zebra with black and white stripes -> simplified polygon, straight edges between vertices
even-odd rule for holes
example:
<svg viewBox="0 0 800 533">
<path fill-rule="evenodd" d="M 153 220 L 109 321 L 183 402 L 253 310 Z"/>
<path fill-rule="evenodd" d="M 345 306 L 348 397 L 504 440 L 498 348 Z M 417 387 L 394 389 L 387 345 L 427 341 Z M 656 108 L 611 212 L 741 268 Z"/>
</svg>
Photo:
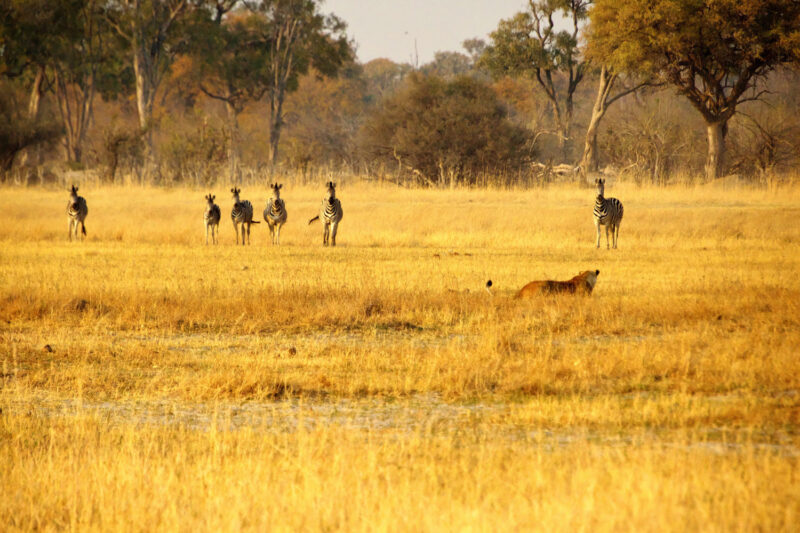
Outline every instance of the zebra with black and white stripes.
<svg viewBox="0 0 800 533">
<path fill-rule="evenodd" d="M 326 184 L 327 190 L 327 196 L 323 199 L 320 210 L 320 214 L 309 220 L 309 224 L 320 218 L 324 228 L 323 237 L 323 245 L 328 246 L 330 241 L 330 246 L 336 246 L 336 236 L 339 224 L 343 217 L 343 212 L 340 200 L 335 197 L 335 186 L 334 182 L 330 181 Z"/>
<path fill-rule="evenodd" d="M 624 210 L 621 202 L 615 198 L 604 198 L 604 191 L 605 179 L 595 179 L 596 190 L 597 194 L 593 212 L 594 220 L 597 232 L 597 238 L 596 247 L 600 248 L 601 231 L 599 226 L 604 225 L 606 229 L 607 248 L 610 248 L 609 243 L 609 229 L 611 230 L 613 242 L 613 248 L 616 249 L 620 224 L 623 217 Z"/>
<path fill-rule="evenodd" d="M 287 220 L 288 215 L 286 209 L 284 200 L 280 198 L 280 190 L 283 185 L 275 183 L 270 185 L 272 192 L 272 196 L 267 202 L 263 215 L 265 220 L 268 224 L 273 245 L 280 244 L 280 233 L 281 227 Z"/>
<path fill-rule="evenodd" d="M 71 196 L 66 209 L 69 219 L 69 238 L 72 242 L 73 232 L 76 240 L 78 240 L 78 223 L 81 227 L 82 236 L 86 237 L 85 220 L 89 210 L 85 199 L 77 194 L 79 189 L 73 184 L 71 188 Z"/>
<path fill-rule="evenodd" d="M 232 219 L 236 235 L 236 244 L 239 244 L 238 224 L 241 224 L 242 242 L 243 246 L 245 243 L 245 229 L 246 227 L 247 243 L 250 244 L 250 225 L 260 223 L 253 220 L 253 208 L 251 203 L 247 200 L 240 200 L 240 194 L 241 190 L 235 187 L 231 189 L 233 195 L 234 203 L 231 214 Z"/>
<path fill-rule="evenodd" d="M 205 198 L 207 201 L 207 206 L 204 215 L 204 222 L 206 230 L 206 245 L 208 245 L 209 229 L 211 230 L 212 244 L 218 244 L 218 228 L 221 217 L 221 212 L 219 206 L 214 203 L 215 195 L 208 194 Z"/>
</svg>

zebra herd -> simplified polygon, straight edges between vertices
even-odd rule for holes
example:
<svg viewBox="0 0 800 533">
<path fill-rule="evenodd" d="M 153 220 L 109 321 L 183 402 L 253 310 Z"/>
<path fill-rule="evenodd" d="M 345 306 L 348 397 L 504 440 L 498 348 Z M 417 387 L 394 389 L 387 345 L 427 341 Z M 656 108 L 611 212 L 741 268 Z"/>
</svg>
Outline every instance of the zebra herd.
<svg viewBox="0 0 800 533">
<path fill-rule="evenodd" d="M 611 248 L 609 241 L 609 229 L 612 235 L 613 249 L 617 248 L 619 230 L 624 211 L 622 204 L 617 198 L 604 198 L 605 179 L 595 179 L 596 193 L 593 215 L 597 233 L 596 247 L 600 248 L 601 226 L 606 226 L 607 248 Z M 329 180 L 326 184 L 326 195 L 322 201 L 319 214 L 308 221 L 309 225 L 319 219 L 323 225 L 323 246 L 335 246 L 338 226 L 343 217 L 342 204 L 335 194 L 335 183 Z M 288 218 L 285 202 L 280 196 L 281 184 L 269 184 L 272 192 L 262 215 L 269 228 L 273 245 L 280 245 L 280 229 Z M 253 220 L 253 206 L 249 201 L 240 199 L 241 189 L 234 187 L 231 191 L 234 202 L 231 215 L 236 235 L 236 243 L 239 244 L 239 225 L 241 225 L 241 237 L 243 246 L 246 238 L 249 245 L 250 226 L 261 222 Z M 73 184 L 67 210 L 69 221 L 69 239 L 78 238 L 78 224 L 80 224 L 83 236 L 87 235 L 84 222 L 88 212 L 86 200 L 77 194 L 78 188 Z M 205 196 L 207 203 L 204 218 L 207 246 L 210 231 L 213 245 L 218 243 L 218 230 L 221 214 L 219 206 L 213 202 L 217 196 L 209 194 Z"/>
<path fill-rule="evenodd" d="M 323 200 L 320 210 L 320 214 L 309 220 L 309 224 L 319 219 L 323 224 L 323 246 L 335 246 L 338 226 L 343 217 L 343 212 L 340 200 L 335 195 L 335 182 L 329 181 L 326 185 L 327 194 Z M 280 197 L 281 183 L 269 184 L 272 192 L 262 216 L 269 227 L 272 245 L 280 245 L 280 229 L 286 222 L 288 217 L 285 201 Z M 239 225 L 241 224 L 242 245 L 249 244 L 250 225 L 261 223 L 253 219 L 253 205 L 247 200 L 241 200 L 240 196 L 241 190 L 235 187 L 231 189 L 234 203 L 231 214 L 235 232 L 237 245 L 239 244 Z M 214 203 L 215 196 L 210 194 L 205 197 L 207 205 L 204 215 L 204 221 L 206 229 L 206 246 L 210 230 L 213 245 L 218 243 L 216 236 L 221 216 L 220 207 Z"/>
</svg>

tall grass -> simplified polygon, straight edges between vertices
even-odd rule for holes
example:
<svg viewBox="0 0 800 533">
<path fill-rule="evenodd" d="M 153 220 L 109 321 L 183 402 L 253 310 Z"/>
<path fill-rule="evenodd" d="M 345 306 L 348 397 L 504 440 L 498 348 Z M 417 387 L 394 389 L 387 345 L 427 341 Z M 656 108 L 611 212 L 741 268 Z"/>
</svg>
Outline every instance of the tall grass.
<svg viewBox="0 0 800 533">
<path fill-rule="evenodd" d="M 265 224 L 253 228 L 252 247 L 235 247 L 228 194 L 214 190 L 223 213 L 219 246 L 204 246 L 203 190 L 128 188 L 80 188 L 89 205 L 86 242 L 67 242 L 66 192 L 5 187 L 0 234 L 0 452 L 7 460 L 1 478 L 0 521 L 13 529 L 316 529 L 777 530 L 797 529 L 800 391 L 800 278 L 800 189 L 642 188 L 621 184 L 606 191 L 626 205 L 618 250 L 594 249 L 593 191 L 565 186 L 526 191 L 484 190 L 424 191 L 349 182 L 337 189 L 345 214 L 335 248 L 322 248 L 322 228 L 306 224 L 318 209 L 323 191 L 309 187 L 284 187 L 289 216 L 280 247 L 270 246 Z M 526 281 L 543 278 L 566 279 L 589 267 L 601 271 L 593 296 L 515 301 L 509 297 Z M 244 188 L 242 195 L 262 211 L 268 191 Z M 492 297 L 482 287 L 490 277 L 496 289 Z"/>
</svg>

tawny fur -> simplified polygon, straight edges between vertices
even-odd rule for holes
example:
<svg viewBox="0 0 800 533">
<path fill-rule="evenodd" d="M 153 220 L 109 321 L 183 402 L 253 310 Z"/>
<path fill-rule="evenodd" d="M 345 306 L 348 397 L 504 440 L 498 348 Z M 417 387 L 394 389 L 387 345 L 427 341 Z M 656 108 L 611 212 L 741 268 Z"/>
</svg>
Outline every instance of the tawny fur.
<svg viewBox="0 0 800 533">
<path fill-rule="evenodd" d="M 599 270 L 593 271 L 584 271 L 567 281 L 555 281 L 551 280 L 533 281 L 527 284 L 516 294 L 515 298 L 523 298 L 549 294 L 565 293 L 574 294 L 583 294 L 590 295 L 597 281 Z"/>
</svg>

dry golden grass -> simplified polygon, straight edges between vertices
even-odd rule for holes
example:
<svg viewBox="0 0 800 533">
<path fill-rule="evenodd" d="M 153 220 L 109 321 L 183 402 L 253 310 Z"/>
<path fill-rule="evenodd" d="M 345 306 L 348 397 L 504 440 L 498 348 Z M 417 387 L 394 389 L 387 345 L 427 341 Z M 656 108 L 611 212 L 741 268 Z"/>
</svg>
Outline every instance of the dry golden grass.
<svg viewBox="0 0 800 533">
<path fill-rule="evenodd" d="M 305 224 L 316 212 L 323 191 L 288 185 L 283 189 L 289 216 L 280 247 L 269 246 L 266 224 L 253 227 L 251 247 L 235 247 L 228 192 L 214 191 L 223 213 L 219 246 L 204 246 L 203 190 L 81 187 L 89 206 L 86 242 L 68 243 L 65 191 L 6 188 L 0 231 L 0 453 L 8 467 L 0 471 L 0 501 L 0 522 L 12 529 L 177 530 L 296 529 L 395 530 L 796 530 L 800 525 L 800 436 L 800 276 L 800 189 L 639 188 L 622 184 L 606 192 L 625 203 L 619 250 L 594 249 L 593 190 L 563 186 L 531 191 L 420 191 L 345 182 L 338 189 L 345 213 L 335 249 L 321 247 L 322 228 Z M 601 271 L 593 296 L 511 300 L 513 292 L 532 279 L 566 279 L 595 267 Z M 267 189 L 243 188 L 260 220 Z M 494 280 L 494 298 L 482 289 L 488 278 Z"/>
</svg>

